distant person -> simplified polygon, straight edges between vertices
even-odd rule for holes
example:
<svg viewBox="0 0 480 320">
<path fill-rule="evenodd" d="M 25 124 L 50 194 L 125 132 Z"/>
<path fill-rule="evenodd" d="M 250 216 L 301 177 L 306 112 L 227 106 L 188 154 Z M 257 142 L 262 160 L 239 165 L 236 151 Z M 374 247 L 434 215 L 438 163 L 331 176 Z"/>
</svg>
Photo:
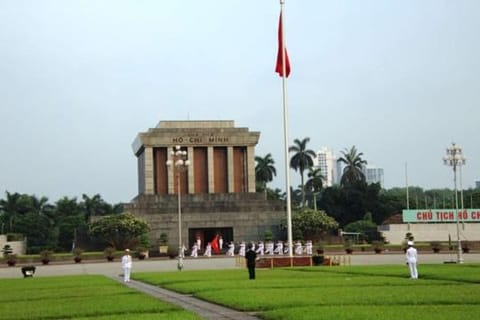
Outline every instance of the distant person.
<svg viewBox="0 0 480 320">
<path fill-rule="evenodd" d="M 264 243 L 261 241 L 259 241 L 258 244 L 258 246 L 256 250 L 256 253 L 263 256 L 264 254 Z"/>
<path fill-rule="evenodd" d="M 196 240 L 197 250 L 201 250 L 202 246 L 201 248 L 201 242 L 202 242 L 199 236 L 198 235 Z"/>
<path fill-rule="evenodd" d="M 408 265 L 411 279 L 418 279 L 417 262 L 418 261 L 417 256 L 417 249 L 413 247 L 414 243 L 412 241 L 408 241 L 407 246 L 409 247 L 406 251 L 406 262 Z"/>
<path fill-rule="evenodd" d="M 266 247 L 265 252 L 265 254 L 272 255 L 274 254 L 274 243 L 272 241 L 268 241 L 266 244 L 265 249 Z"/>
<path fill-rule="evenodd" d="M 275 253 L 280 255 L 284 255 L 283 254 L 284 249 L 283 242 L 279 240 L 276 245 L 274 252 Z"/>
<path fill-rule="evenodd" d="M 215 254 L 219 254 L 220 253 L 219 244 L 219 236 L 218 234 L 210 241 L 211 248 Z"/>
<path fill-rule="evenodd" d="M 195 242 L 193 246 L 192 247 L 190 256 L 196 258 L 198 257 L 198 246 L 196 242 Z"/>
<path fill-rule="evenodd" d="M 249 243 L 247 252 L 245 254 L 245 258 L 247 262 L 247 266 L 249 274 L 249 279 L 251 280 L 255 279 L 255 267 L 256 263 L 257 255 L 256 251 L 252 249 L 252 244 L 250 244 Z"/>
<path fill-rule="evenodd" d="M 302 255 L 303 251 L 303 247 L 301 242 L 299 240 L 295 243 L 295 247 L 294 251 L 295 255 Z"/>
<path fill-rule="evenodd" d="M 238 253 L 239 255 L 244 257 L 246 252 L 246 243 L 243 241 L 242 241 L 239 246 L 239 251 Z"/>
<path fill-rule="evenodd" d="M 313 253 L 313 244 L 311 240 L 309 240 L 306 242 L 305 249 L 305 253 L 308 255 L 312 255 Z"/>
<path fill-rule="evenodd" d="M 231 241 L 228 246 L 228 249 L 226 253 L 227 256 L 232 256 L 232 257 L 234 256 L 234 252 L 235 246 L 233 242 L 234 241 Z"/>
<path fill-rule="evenodd" d="M 125 254 L 122 256 L 121 263 L 124 274 L 124 282 L 130 282 L 130 277 L 132 266 L 132 258 L 130 254 L 130 250 L 129 249 L 125 249 Z"/>
<path fill-rule="evenodd" d="M 221 236 L 219 236 L 218 241 L 219 249 L 222 250 L 223 250 L 223 237 Z"/>
<path fill-rule="evenodd" d="M 211 257 L 212 247 L 210 243 L 207 243 L 206 248 L 204 254 L 204 256 Z"/>
</svg>

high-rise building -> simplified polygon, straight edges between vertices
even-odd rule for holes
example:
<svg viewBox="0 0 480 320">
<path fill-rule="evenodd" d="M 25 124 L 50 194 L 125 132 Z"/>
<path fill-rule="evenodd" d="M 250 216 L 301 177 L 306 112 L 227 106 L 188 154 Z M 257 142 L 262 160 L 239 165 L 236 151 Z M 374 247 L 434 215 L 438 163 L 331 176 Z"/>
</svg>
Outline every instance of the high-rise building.
<svg viewBox="0 0 480 320">
<path fill-rule="evenodd" d="M 367 184 L 378 183 L 379 183 L 382 188 L 384 187 L 384 172 L 383 168 L 367 165 L 368 166 L 363 166 L 362 170 L 364 173 Z"/>
<path fill-rule="evenodd" d="M 344 163 L 338 160 L 337 160 L 335 164 L 336 168 L 336 172 L 334 182 L 335 180 L 334 184 L 340 184 L 341 182 L 342 177 L 343 173 L 343 170 L 345 166 Z"/>
<path fill-rule="evenodd" d="M 325 187 L 329 187 L 337 183 L 336 178 L 337 161 L 331 149 L 326 147 L 322 147 L 316 154 L 316 158 L 314 160 L 314 167 L 319 168 L 323 176 L 325 177 L 324 184 Z"/>
</svg>

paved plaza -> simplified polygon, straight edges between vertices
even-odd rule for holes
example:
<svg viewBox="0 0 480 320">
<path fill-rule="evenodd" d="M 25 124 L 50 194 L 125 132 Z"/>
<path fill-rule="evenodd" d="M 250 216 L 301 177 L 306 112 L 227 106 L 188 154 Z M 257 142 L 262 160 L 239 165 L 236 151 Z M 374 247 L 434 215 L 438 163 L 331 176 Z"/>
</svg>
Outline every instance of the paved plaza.
<svg viewBox="0 0 480 320">
<path fill-rule="evenodd" d="M 110 277 L 115 277 L 122 273 L 119 259 L 113 262 L 99 261 L 74 263 L 72 258 L 71 263 L 62 263 L 45 265 L 37 264 L 36 267 L 35 277 L 88 274 L 101 274 Z M 332 256 L 338 258 L 342 264 L 361 265 L 402 264 L 406 263 L 404 254 L 398 253 L 385 253 L 381 254 L 365 253 L 355 253 L 351 255 L 337 254 L 328 254 L 325 256 Z M 184 270 L 202 270 L 225 269 L 239 268 L 237 261 L 237 257 L 216 257 L 208 258 L 200 257 L 198 258 L 186 258 L 184 261 Z M 155 259 L 138 260 L 134 260 L 132 272 L 160 272 L 177 271 L 177 259 Z M 425 254 L 420 252 L 419 257 L 419 264 L 426 263 L 436 263 L 455 262 L 457 257 L 455 253 Z M 7 267 L 5 263 L 0 266 L 0 278 L 19 278 L 23 277 L 21 273 L 21 266 Z M 464 263 L 480 263 L 480 253 L 470 253 L 463 255 Z"/>
</svg>

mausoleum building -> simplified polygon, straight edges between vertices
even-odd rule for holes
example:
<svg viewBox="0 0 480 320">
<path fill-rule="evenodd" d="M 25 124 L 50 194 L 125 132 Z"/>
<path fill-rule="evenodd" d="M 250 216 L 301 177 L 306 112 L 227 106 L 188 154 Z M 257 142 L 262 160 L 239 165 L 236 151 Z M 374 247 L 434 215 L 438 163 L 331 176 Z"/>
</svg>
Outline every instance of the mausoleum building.
<svg viewBox="0 0 480 320">
<path fill-rule="evenodd" d="M 178 244 L 179 224 L 179 203 L 181 211 L 181 228 L 182 242 L 188 249 L 196 240 L 200 239 L 202 248 L 217 235 L 222 236 L 225 242 L 256 241 L 263 238 L 267 230 L 279 235 L 285 215 L 284 201 L 266 200 L 264 193 L 255 193 L 255 149 L 261 133 L 244 128 L 234 127 L 234 121 L 160 121 L 158 125 L 138 134 L 132 145 L 138 164 L 138 194 L 130 203 L 125 205 L 125 210 L 145 219 L 151 228 L 150 237 L 153 245 L 163 232 L 168 234 L 170 248 L 176 248 Z M 180 160 L 189 160 L 178 166 L 178 156 L 173 155 L 178 151 L 182 151 Z"/>
</svg>

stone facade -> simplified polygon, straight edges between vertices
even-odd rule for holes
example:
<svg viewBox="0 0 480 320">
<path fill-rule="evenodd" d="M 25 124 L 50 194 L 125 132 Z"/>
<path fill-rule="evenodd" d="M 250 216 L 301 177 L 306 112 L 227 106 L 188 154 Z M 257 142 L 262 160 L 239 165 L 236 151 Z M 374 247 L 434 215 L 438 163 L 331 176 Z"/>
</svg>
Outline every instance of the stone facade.
<svg viewBox="0 0 480 320">
<path fill-rule="evenodd" d="M 456 241 L 457 237 L 457 228 L 456 223 L 410 223 L 412 224 L 405 223 L 400 224 L 394 224 L 382 225 L 378 227 L 378 231 L 382 233 L 386 240 L 393 244 L 400 244 L 404 241 L 406 233 L 412 233 L 416 241 L 442 241 L 444 242 L 449 240 L 449 234 L 452 241 Z M 480 241 L 480 223 L 460 223 L 459 228 L 460 241 Z"/>
<path fill-rule="evenodd" d="M 224 238 L 225 247 L 228 242 L 253 241 L 263 239 L 265 231 L 270 230 L 278 237 L 282 231 L 280 227 L 286 215 L 284 201 L 273 201 L 265 200 L 264 195 L 255 193 L 255 154 L 254 149 L 260 136 L 260 132 L 251 132 L 246 128 L 236 128 L 233 121 L 161 121 L 156 127 L 138 134 L 133 144 L 133 150 L 138 159 L 139 195 L 130 203 L 125 205 L 125 210 L 145 219 L 151 228 L 150 239 L 154 245 L 162 233 L 168 234 L 169 247 L 176 250 L 179 243 L 178 221 L 181 214 L 182 243 L 189 249 L 199 237 L 203 247 L 218 234 Z M 186 153 L 185 157 L 190 163 L 183 171 L 173 165 L 167 165 L 168 160 L 178 161 L 172 153 L 176 150 L 177 146 Z M 181 211 L 179 215 L 179 196 L 180 195 Z"/>
<path fill-rule="evenodd" d="M 192 194 L 203 193 L 222 193 L 255 192 L 255 171 L 254 148 L 258 141 L 260 132 L 249 132 L 247 128 L 235 128 L 233 121 L 161 121 L 156 128 L 152 128 L 145 132 L 138 134 L 132 146 L 134 152 L 138 159 L 139 194 L 172 194 L 176 192 L 174 175 L 175 169 L 166 165 L 166 161 L 170 159 L 172 151 L 178 146 L 187 152 L 191 164 L 185 177 L 188 182 L 181 192 Z"/>
<path fill-rule="evenodd" d="M 0 249 L 3 249 L 5 245 L 10 245 L 13 254 L 21 255 L 26 253 L 26 240 L 18 241 L 8 241 L 6 235 L 0 235 Z"/>
</svg>

